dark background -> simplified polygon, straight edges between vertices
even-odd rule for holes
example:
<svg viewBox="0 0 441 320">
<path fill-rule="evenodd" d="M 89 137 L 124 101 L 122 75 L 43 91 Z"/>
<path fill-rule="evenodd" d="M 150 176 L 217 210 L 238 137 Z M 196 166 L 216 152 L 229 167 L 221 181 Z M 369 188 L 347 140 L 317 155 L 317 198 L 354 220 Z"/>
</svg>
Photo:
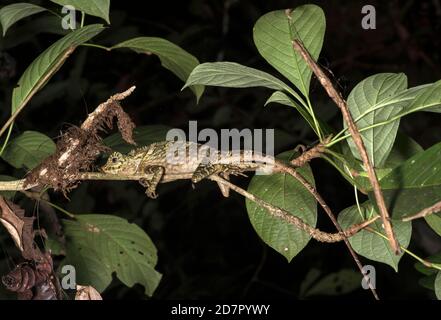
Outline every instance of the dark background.
<svg viewBox="0 0 441 320">
<path fill-rule="evenodd" d="M 259 55 L 252 41 L 252 29 L 256 20 L 265 13 L 276 9 L 293 8 L 304 3 L 317 3 L 325 10 L 327 24 L 325 40 L 319 63 L 332 71 L 334 79 L 345 96 L 363 78 L 379 72 L 405 72 L 409 79 L 409 86 L 432 82 L 441 78 L 441 1 L 263 1 L 213 1 L 194 0 L 187 1 L 113 1 L 111 5 L 111 27 L 92 42 L 108 45 L 141 35 L 163 37 L 179 45 L 203 62 L 220 60 L 237 62 L 278 75 Z M 249 222 L 243 199 L 235 195 L 225 200 L 212 182 L 201 182 L 194 190 L 189 182 L 178 182 L 160 186 L 158 200 L 147 199 L 141 186 L 135 183 L 87 182 L 69 194 L 70 201 L 58 194 L 51 194 L 53 201 L 76 213 L 99 213 L 116 214 L 135 222 L 146 230 L 158 248 L 159 260 L 158 269 L 164 276 L 154 295 L 155 299 L 246 298 L 299 299 L 299 287 L 310 268 L 317 268 L 325 275 L 346 268 L 356 268 L 344 244 L 320 244 L 313 241 L 290 263 L 260 240 Z M 225 89 L 208 87 L 198 106 L 190 90 L 181 91 L 182 82 L 161 66 L 157 58 L 123 51 L 109 53 L 99 49 L 83 47 L 77 50 L 41 93 L 36 96 L 17 119 L 13 135 L 29 130 L 36 130 L 55 138 L 69 125 L 79 125 L 94 108 L 112 94 L 135 84 L 138 90 L 122 104 L 137 125 L 163 125 L 188 129 L 188 120 L 198 120 L 198 128 L 276 128 L 276 152 L 290 150 L 300 143 L 310 146 L 316 139 L 295 110 L 279 105 L 263 106 L 271 91 L 264 89 Z M 21 74 L 36 56 L 59 37 L 56 27 L 35 20 L 45 18 L 44 14 L 25 20 L 10 29 L 0 48 L 0 115 L 2 124 L 9 116 L 11 91 Z M 404 255 L 397 274 L 388 266 L 376 263 L 378 292 L 382 298 L 433 298 L 433 292 L 417 284 L 421 276 L 414 268 L 414 259 Z M 317 159 L 312 165 L 318 189 L 336 213 L 354 203 L 352 187 L 326 162 Z M 441 140 L 440 114 L 417 113 L 404 119 L 399 130 L 415 139 L 424 149 Z M 423 257 L 441 250 L 440 241 L 423 222 L 414 224 L 411 249 Z M 320 116 L 336 128 L 341 128 L 341 116 L 314 79 L 310 89 L 315 108 Z M 105 298 L 142 298 L 142 287 L 127 289 L 116 280 L 104 294 Z M 362 18 L 361 9 L 364 4 L 375 5 L 377 13 L 377 30 L 362 30 L 360 23 Z M 359 289 L 342 297 L 353 299 L 373 299 L 369 291 Z M 320 210 L 318 227 L 325 230 L 333 230 L 326 216 Z M 2 162 L 1 173 L 21 177 L 25 172 L 12 170 Z M 17 195 L 17 202 L 33 211 L 34 203 Z M 14 255 L 14 248 L 4 247 L 0 255 Z M 250 179 L 240 178 L 234 181 L 245 187 Z M 57 7 L 48 1 L 36 1 L 43 5 Z M 88 16 L 85 23 L 99 20 Z M 1 5 L 13 2 L 1 1 Z M 327 297 L 337 299 L 343 296 Z"/>
</svg>

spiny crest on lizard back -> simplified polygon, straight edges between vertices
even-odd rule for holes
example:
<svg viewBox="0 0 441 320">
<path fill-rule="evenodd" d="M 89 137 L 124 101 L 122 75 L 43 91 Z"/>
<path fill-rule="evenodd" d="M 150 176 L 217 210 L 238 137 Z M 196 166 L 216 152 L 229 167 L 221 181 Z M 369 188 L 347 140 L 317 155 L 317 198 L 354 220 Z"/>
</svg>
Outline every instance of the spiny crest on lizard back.
<svg viewBox="0 0 441 320">
<path fill-rule="evenodd" d="M 126 168 L 126 164 L 129 160 L 128 157 L 118 152 L 113 152 L 109 157 L 105 165 L 101 167 L 101 171 L 105 173 L 117 174 Z"/>
</svg>

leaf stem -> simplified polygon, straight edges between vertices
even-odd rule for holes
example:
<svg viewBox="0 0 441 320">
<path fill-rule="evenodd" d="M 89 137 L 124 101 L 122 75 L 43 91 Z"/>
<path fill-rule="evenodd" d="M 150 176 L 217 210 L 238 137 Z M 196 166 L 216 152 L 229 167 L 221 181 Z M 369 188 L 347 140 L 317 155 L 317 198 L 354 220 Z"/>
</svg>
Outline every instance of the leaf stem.
<svg viewBox="0 0 441 320">
<path fill-rule="evenodd" d="M 110 47 L 106 47 L 101 45 L 89 43 L 84 43 L 79 46 L 81 46 L 92 47 L 102 49 L 106 51 L 110 51 L 113 49 Z"/>
<path fill-rule="evenodd" d="M 9 128 L 6 138 L 0 151 L 0 157 L 3 154 L 4 150 L 6 147 L 8 143 L 13 126 L 14 123 L 12 122 Z"/>
<path fill-rule="evenodd" d="M 83 10 L 81 13 L 81 22 L 80 27 L 82 28 L 84 26 L 85 18 L 85 13 Z"/>
<path fill-rule="evenodd" d="M 59 206 L 47 200 L 43 199 L 40 200 L 42 200 L 49 205 L 61 212 L 65 214 L 69 217 L 73 219 L 77 218 L 75 216 L 75 215 L 66 210 Z"/>
<path fill-rule="evenodd" d="M 439 270 L 441 270 L 441 265 L 440 265 L 433 263 L 430 262 L 420 257 L 414 253 L 407 249 L 401 246 L 400 245 L 401 250 L 409 255 L 415 259 L 420 262 L 427 267 L 432 268 Z M 368 231 L 376 234 L 387 240 L 389 238 L 383 234 L 369 227 L 364 228 Z"/>
</svg>

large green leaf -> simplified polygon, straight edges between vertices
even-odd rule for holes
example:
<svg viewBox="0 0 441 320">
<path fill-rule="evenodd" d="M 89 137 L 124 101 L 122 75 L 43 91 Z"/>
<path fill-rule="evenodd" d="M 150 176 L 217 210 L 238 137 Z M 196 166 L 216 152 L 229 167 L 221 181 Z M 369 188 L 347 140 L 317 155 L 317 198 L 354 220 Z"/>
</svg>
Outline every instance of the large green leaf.
<svg viewBox="0 0 441 320">
<path fill-rule="evenodd" d="M 249 192 L 270 203 L 286 210 L 292 214 L 300 218 L 305 222 L 314 227 L 317 220 L 317 206 L 315 198 L 294 178 L 290 175 L 277 173 L 270 175 L 257 175 L 253 177 L 248 188 Z M 264 242 L 281 254 L 289 261 L 299 253 L 304 248 L 311 238 L 309 234 L 280 219 L 272 217 L 266 210 L 247 200 L 246 203 L 248 214 L 253 227 Z M 314 186 L 314 179 L 309 164 L 297 170 Z M 289 160 L 293 154 L 292 152 L 285 152 L 278 157 L 281 159 Z"/>
<path fill-rule="evenodd" d="M 183 81 L 186 82 L 190 74 L 199 63 L 198 59 L 178 46 L 167 40 L 155 37 L 139 37 L 125 41 L 114 46 L 110 49 L 127 48 L 139 53 L 143 53 L 148 55 L 153 54 L 158 56 L 161 62 L 162 66 L 174 73 L 179 78 Z M 198 101 L 204 90 L 204 87 L 200 85 L 195 85 L 190 87 L 198 99 Z"/>
<path fill-rule="evenodd" d="M 292 48 L 292 39 L 300 39 L 313 58 L 317 60 L 322 47 L 326 25 L 325 17 L 321 8 L 315 5 L 304 5 L 298 7 L 290 13 L 291 19 L 289 19 L 285 10 L 281 10 L 270 12 L 259 18 L 254 27 L 253 34 L 255 44 L 260 54 L 276 69 L 293 83 L 305 96 L 309 96 L 309 89 L 312 72 L 301 56 Z"/>
<path fill-rule="evenodd" d="M 265 72 L 236 63 L 232 62 L 215 62 L 213 63 L 205 63 L 201 64 L 194 69 L 190 75 L 184 87 L 197 84 L 215 86 L 237 88 L 262 87 L 289 92 L 302 102 L 300 96 L 282 81 Z"/>
<path fill-rule="evenodd" d="M 18 21 L 29 16 L 39 13 L 46 10 L 46 9 L 40 6 L 29 3 L 18 3 L 5 6 L 0 9 L 0 21 L 2 28 L 3 32 L 3 36 L 5 35 L 10 26 L 11 26 Z"/>
<path fill-rule="evenodd" d="M 26 131 L 9 142 L 2 155 L 3 159 L 16 168 L 20 168 L 33 169 L 43 160 L 48 156 L 55 152 L 55 143 L 47 136 L 41 133 L 33 131 Z"/>
<path fill-rule="evenodd" d="M 441 200 L 441 165 L 438 164 L 441 157 L 441 142 L 424 151 L 410 158 L 402 164 L 394 169 L 380 181 L 385 200 L 393 217 L 398 219 L 408 215 L 412 215 L 427 207 L 432 205 Z"/>
<path fill-rule="evenodd" d="M 70 264 L 75 267 L 78 284 L 91 285 L 101 292 L 110 284 L 113 272 L 125 284 L 130 287 L 138 283 L 143 285 L 148 296 L 152 296 L 162 276 L 155 269 L 157 258 L 156 248 L 146 233 L 136 225 L 129 223 L 124 219 L 110 215 L 89 214 L 91 215 L 76 215 L 76 221 L 64 220 L 65 232 L 67 240 L 66 247 L 67 258 L 63 264 Z"/>
<path fill-rule="evenodd" d="M 408 159 L 418 153 L 423 151 L 423 149 L 418 143 L 408 136 L 400 132 L 398 132 L 395 142 L 389 155 L 382 168 L 375 169 L 377 176 L 380 180 L 386 176 L 395 168 L 400 165 Z M 344 158 L 350 163 L 350 168 L 359 173 L 355 178 L 356 185 L 361 189 L 365 191 L 371 191 L 372 187 L 368 178 L 368 174 L 364 170 L 363 163 L 352 156 L 349 146 L 343 143 L 342 147 Z"/>
<path fill-rule="evenodd" d="M 393 106 L 395 110 L 392 115 L 383 121 L 379 119 L 368 127 L 364 126 L 360 131 L 362 132 L 385 126 L 387 126 L 394 123 L 401 118 L 409 114 L 420 111 L 441 113 L 441 80 L 438 82 L 416 86 L 400 92 L 367 109 L 354 120 L 358 123 L 362 119 L 366 117 L 370 117 L 377 112 L 384 109 L 389 109 Z"/>
<path fill-rule="evenodd" d="M 172 128 L 167 126 L 159 125 L 148 125 L 136 127 L 133 131 L 133 137 L 138 147 L 145 146 L 155 142 L 162 141 L 166 140 L 167 132 Z M 120 133 L 115 133 L 108 137 L 103 140 L 104 144 L 114 150 L 119 152 L 126 153 L 135 147 L 127 143 L 123 140 Z"/>
<path fill-rule="evenodd" d="M 110 25 L 109 14 L 110 4 L 110 0 L 92 0 L 94 1 L 86 0 L 50 0 L 53 2 L 63 6 L 66 5 L 72 5 L 75 9 L 83 12 L 90 15 L 102 18 Z"/>
<path fill-rule="evenodd" d="M 18 82 L 18 86 L 13 90 L 12 103 L 12 114 L 24 107 L 31 97 L 46 84 L 49 79 L 57 70 L 67 58 L 66 53 L 83 43 L 89 40 L 103 30 L 103 26 L 96 24 L 94 25 L 90 25 L 70 33 L 56 42 L 39 55 L 24 72 Z"/>
<path fill-rule="evenodd" d="M 393 96 L 403 91 L 407 88 L 407 77 L 403 74 L 382 73 L 371 76 L 360 82 L 350 93 L 347 102 L 348 107 L 354 119 L 356 119 L 356 124 L 359 129 L 365 128 L 377 123 L 383 122 L 391 118 L 400 112 L 402 107 L 405 102 L 400 102 L 389 104 L 377 109 L 377 106 L 382 104 Z M 361 133 L 365 146 L 371 162 L 374 167 L 382 167 L 384 164 L 393 146 L 399 125 L 399 119 L 386 125 L 366 130 Z M 358 160 L 360 157 L 357 149 L 351 137 L 348 141 L 353 154 Z M 367 113 L 368 111 L 374 109 L 375 111 Z"/>
<path fill-rule="evenodd" d="M 387 237 L 383 237 L 373 232 L 364 229 L 348 239 L 349 241 L 356 252 L 361 255 L 369 259 L 387 264 L 398 271 L 398 264 L 403 254 L 397 255 L 393 252 L 389 244 Z M 367 202 L 361 205 L 361 215 L 357 206 L 352 206 L 344 210 L 338 215 L 338 220 L 344 230 L 345 229 L 356 223 L 360 223 L 365 220 L 376 214 L 375 210 L 369 202 Z M 398 241 L 402 247 L 406 248 L 409 244 L 412 231 L 412 227 L 410 222 L 404 222 L 397 220 L 392 221 L 394 231 Z M 369 226 L 379 233 L 384 234 L 381 220 L 378 220 Z"/>
</svg>

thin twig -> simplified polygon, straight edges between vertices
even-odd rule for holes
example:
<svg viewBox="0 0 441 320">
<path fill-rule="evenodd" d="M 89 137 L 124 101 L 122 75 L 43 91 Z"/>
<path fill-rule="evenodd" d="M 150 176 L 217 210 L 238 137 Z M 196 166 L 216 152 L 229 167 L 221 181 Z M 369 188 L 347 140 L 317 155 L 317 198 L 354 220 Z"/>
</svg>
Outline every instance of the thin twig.
<svg viewBox="0 0 441 320">
<path fill-rule="evenodd" d="M 328 216 L 340 234 L 343 231 L 335 216 L 328 205 L 315 188 L 298 172 L 294 169 L 290 167 L 284 167 L 279 170 L 289 174 L 295 178 L 313 195 L 316 200 L 320 205 Z M 346 236 L 343 240 L 349 251 L 359 270 L 363 276 L 366 280 L 373 295 L 376 300 L 379 300 L 379 297 L 375 289 L 364 272 L 363 266 L 357 254 L 353 249 Z"/>
<path fill-rule="evenodd" d="M 410 216 L 405 217 L 401 220 L 406 222 L 408 221 L 411 221 L 416 219 L 425 217 L 431 214 L 433 214 L 441 211 L 441 201 L 440 201 L 431 206 L 426 208 L 415 214 L 411 216 Z"/>
<path fill-rule="evenodd" d="M 314 73 L 323 87 L 326 91 L 331 99 L 334 101 L 341 111 L 345 122 L 357 148 L 368 174 L 369 179 L 372 186 L 383 224 L 387 236 L 390 244 L 395 254 L 399 254 L 401 252 L 400 247 L 393 230 L 386 205 L 378 179 L 369 158 L 362 138 L 355 124 L 347 106 L 346 102 L 341 95 L 335 88 L 330 80 L 323 71 L 317 64 L 299 40 L 295 39 L 292 42 L 293 48 L 299 53 Z"/>
<path fill-rule="evenodd" d="M 301 167 L 312 160 L 313 159 L 321 157 L 321 155 L 325 152 L 327 143 L 330 142 L 331 136 L 327 137 L 322 141 L 321 142 L 310 149 L 305 151 L 302 153 L 297 157 L 290 162 L 293 166 L 297 167 Z"/>
<path fill-rule="evenodd" d="M 380 216 L 376 216 L 359 224 L 355 224 L 343 231 L 335 233 L 328 233 L 312 227 L 296 216 L 281 208 L 273 205 L 265 201 L 232 183 L 216 175 L 212 175 L 209 179 L 222 184 L 240 194 L 251 201 L 255 203 L 259 206 L 267 210 L 271 216 L 281 219 L 307 233 L 313 238 L 318 241 L 332 243 L 341 241 L 355 234 L 359 231 L 377 220 Z"/>
</svg>

